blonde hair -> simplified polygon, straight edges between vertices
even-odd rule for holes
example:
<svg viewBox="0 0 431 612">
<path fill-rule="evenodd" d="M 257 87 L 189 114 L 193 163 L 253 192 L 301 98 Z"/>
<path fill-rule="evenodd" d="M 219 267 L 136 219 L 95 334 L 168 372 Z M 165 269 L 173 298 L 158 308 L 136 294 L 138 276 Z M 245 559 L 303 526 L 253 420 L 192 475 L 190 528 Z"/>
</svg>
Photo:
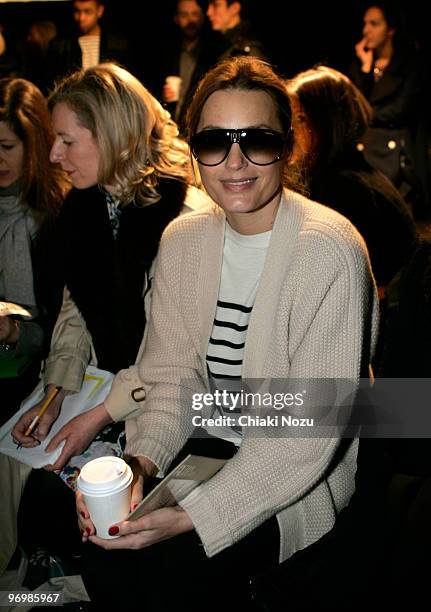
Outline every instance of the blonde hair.
<svg viewBox="0 0 431 612">
<path fill-rule="evenodd" d="M 160 178 L 176 179 L 188 184 L 191 180 L 191 168 L 187 144 L 178 138 L 178 129 L 169 114 L 139 81 L 126 70 L 112 63 L 105 63 L 70 75 L 58 84 L 48 100 L 51 110 L 57 103 L 64 103 L 75 112 L 81 125 L 90 130 L 98 144 L 100 156 L 98 184 L 114 187 L 118 196 L 124 204 L 133 201 L 144 206 L 157 202 L 160 198 L 157 188 Z"/>
</svg>

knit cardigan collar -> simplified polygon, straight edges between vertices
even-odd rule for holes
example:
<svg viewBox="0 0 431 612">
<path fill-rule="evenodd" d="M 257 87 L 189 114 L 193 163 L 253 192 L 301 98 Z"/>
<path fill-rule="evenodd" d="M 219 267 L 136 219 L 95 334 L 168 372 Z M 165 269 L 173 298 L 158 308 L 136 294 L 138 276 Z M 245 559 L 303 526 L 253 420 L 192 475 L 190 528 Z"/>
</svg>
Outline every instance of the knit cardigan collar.
<svg viewBox="0 0 431 612">
<path fill-rule="evenodd" d="M 253 310 L 250 317 L 248 338 L 243 360 L 243 376 L 251 378 L 261 377 L 264 370 L 264 360 L 270 339 L 265 332 L 267 320 L 275 316 L 276 300 L 268 301 L 268 295 L 279 295 L 284 274 L 273 274 L 273 270 L 280 270 L 280 267 L 287 266 L 297 241 L 304 216 L 304 208 L 299 203 L 292 192 L 285 189 L 282 194 L 280 204 L 278 208 Z M 200 352 L 202 360 L 206 359 L 206 355 L 217 303 L 222 265 L 226 218 L 222 209 L 216 206 L 214 214 L 208 224 L 206 241 L 208 257 L 203 258 L 200 265 L 199 282 L 201 298 L 207 306 L 200 309 L 202 334 Z M 218 262 L 217 270 L 214 270 L 214 261 Z M 215 273 L 218 281 L 214 282 Z"/>
</svg>

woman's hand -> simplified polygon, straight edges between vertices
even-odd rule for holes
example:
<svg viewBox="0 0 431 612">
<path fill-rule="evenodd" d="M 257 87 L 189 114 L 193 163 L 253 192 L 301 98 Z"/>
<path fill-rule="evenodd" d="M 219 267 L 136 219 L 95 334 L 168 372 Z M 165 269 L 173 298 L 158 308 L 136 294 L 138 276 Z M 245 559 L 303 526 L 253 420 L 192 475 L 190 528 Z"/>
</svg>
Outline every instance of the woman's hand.
<svg viewBox="0 0 431 612">
<path fill-rule="evenodd" d="M 61 442 L 65 440 L 64 446 L 60 455 L 54 464 L 50 464 L 44 467 L 48 471 L 53 471 L 60 470 L 72 456 L 80 455 L 89 445 L 94 439 L 101 429 L 111 422 L 112 420 L 103 403 L 77 416 L 72 419 L 62 427 L 52 439 L 45 449 L 47 453 L 54 451 Z"/>
<path fill-rule="evenodd" d="M 366 73 L 369 73 L 371 70 L 373 62 L 373 54 L 372 50 L 368 49 L 367 42 L 366 38 L 363 38 L 360 42 L 356 44 L 355 49 L 356 54 L 362 65 L 361 70 Z"/>
<path fill-rule="evenodd" d="M 90 516 L 83 497 L 81 493 L 77 490 L 76 495 L 76 507 L 78 519 L 78 523 L 83 541 L 85 543 L 90 535 L 95 535 L 96 531 L 95 527 L 91 520 Z M 137 458 L 133 457 L 129 462 L 133 472 L 131 500 L 130 510 L 133 511 L 136 507 L 143 497 L 143 488 L 144 478 Z M 148 462 L 153 466 L 152 462 Z M 141 458 L 150 461 L 143 457 Z"/>
<path fill-rule="evenodd" d="M 110 532 L 113 536 L 118 534 L 120 537 L 112 540 L 108 540 L 100 538 L 95 535 L 90 535 L 88 539 L 95 544 L 107 550 L 120 549 L 140 549 L 170 538 L 193 529 L 194 525 L 185 510 L 179 506 L 167 507 L 156 510 L 136 520 L 130 521 L 125 521 L 111 527 Z"/>
<path fill-rule="evenodd" d="M 58 417 L 65 394 L 64 390 L 60 390 L 56 397 L 47 409 L 37 424 L 30 436 L 24 435 L 28 427 L 38 413 L 47 396 L 54 387 L 54 385 L 49 384 L 46 389 L 44 398 L 37 404 L 27 411 L 18 421 L 15 425 L 12 431 L 12 438 L 26 448 L 32 448 L 40 444 L 41 441 L 47 437 L 52 425 Z"/>
<path fill-rule="evenodd" d="M 19 336 L 19 323 L 17 320 L 7 316 L 0 316 L 0 342 L 4 342 L 10 344 L 14 344 L 18 342 Z"/>
<path fill-rule="evenodd" d="M 184 532 L 192 530 L 194 526 L 188 515 L 180 506 L 176 506 L 158 509 L 136 520 L 122 522 L 111 526 L 110 531 L 111 535 L 120 535 L 116 539 L 108 540 L 97 537 L 95 529 L 86 507 L 81 493 L 77 491 L 76 498 L 78 521 L 84 543 L 89 540 L 105 549 L 138 549 L 146 547 Z M 154 464 L 148 459 L 144 457 L 137 457 L 133 466 L 135 479 L 132 487 L 131 510 L 132 512 L 143 496 L 143 487 L 146 477 L 153 474 L 156 470 Z M 137 473 L 137 463 L 140 467 L 138 471 L 143 471 L 144 475 Z"/>
</svg>

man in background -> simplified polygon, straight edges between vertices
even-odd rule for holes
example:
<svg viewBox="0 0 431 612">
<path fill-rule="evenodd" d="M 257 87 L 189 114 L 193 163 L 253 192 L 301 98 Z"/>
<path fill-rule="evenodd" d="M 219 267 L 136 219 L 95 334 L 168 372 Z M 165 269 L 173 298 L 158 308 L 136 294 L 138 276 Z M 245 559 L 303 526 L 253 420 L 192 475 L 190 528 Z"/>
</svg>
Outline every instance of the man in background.
<svg viewBox="0 0 431 612">
<path fill-rule="evenodd" d="M 211 43 L 213 36 L 205 29 L 205 16 L 198 0 L 177 0 L 176 5 L 176 11 L 173 19 L 176 26 L 177 31 L 171 45 L 165 46 L 162 51 L 163 57 L 163 66 L 161 74 L 165 77 L 173 76 L 177 77 L 178 90 L 174 89 L 170 83 L 171 79 L 163 80 L 161 98 L 182 132 L 184 128 L 185 116 L 188 105 L 198 82 L 203 75 L 211 66 L 215 58 Z"/>
<path fill-rule="evenodd" d="M 246 0 L 210 0 L 208 4 L 207 15 L 209 19 L 213 30 L 219 32 L 221 35 L 218 59 L 220 60 L 235 56 L 242 55 L 254 56 L 258 58 L 267 60 L 262 43 L 250 34 L 250 25 L 244 18 L 243 14 L 247 8 L 247 4 Z"/>
<path fill-rule="evenodd" d="M 115 61 L 127 67 L 128 61 L 128 47 L 126 39 L 122 35 L 106 32 L 101 23 L 105 10 L 105 0 L 73 0 L 73 17 L 75 24 L 75 30 L 71 36 L 54 38 L 49 48 L 47 60 L 48 68 L 48 77 L 51 84 L 56 80 L 75 70 L 82 68 L 86 69 L 104 61 Z"/>
</svg>

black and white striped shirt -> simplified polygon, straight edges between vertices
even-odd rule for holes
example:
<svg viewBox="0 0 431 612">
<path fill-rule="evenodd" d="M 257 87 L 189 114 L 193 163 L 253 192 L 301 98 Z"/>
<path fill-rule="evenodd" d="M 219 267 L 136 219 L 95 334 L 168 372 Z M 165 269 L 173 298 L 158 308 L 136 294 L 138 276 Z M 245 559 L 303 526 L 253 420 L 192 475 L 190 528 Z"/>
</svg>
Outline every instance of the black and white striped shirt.
<svg viewBox="0 0 431 612">
<path fill-rule="evenodd" d="M 245 235 L 237 233 L 227 223 L 219 294 L 214 322 L 207 353 L 207 366 L 213 388 L 235 390 L 235 381 L 241 380 L 243 358 L 248 326 L 258 287 L 271 235 L 270 231 L 254 235 Z M 228 428 L 212 429 L 210 433 L 240 444 L 241 436 L 239 431 Z M 233 414 L 226 407 L 219 410 L 223 414 Z"/>
</svg>

